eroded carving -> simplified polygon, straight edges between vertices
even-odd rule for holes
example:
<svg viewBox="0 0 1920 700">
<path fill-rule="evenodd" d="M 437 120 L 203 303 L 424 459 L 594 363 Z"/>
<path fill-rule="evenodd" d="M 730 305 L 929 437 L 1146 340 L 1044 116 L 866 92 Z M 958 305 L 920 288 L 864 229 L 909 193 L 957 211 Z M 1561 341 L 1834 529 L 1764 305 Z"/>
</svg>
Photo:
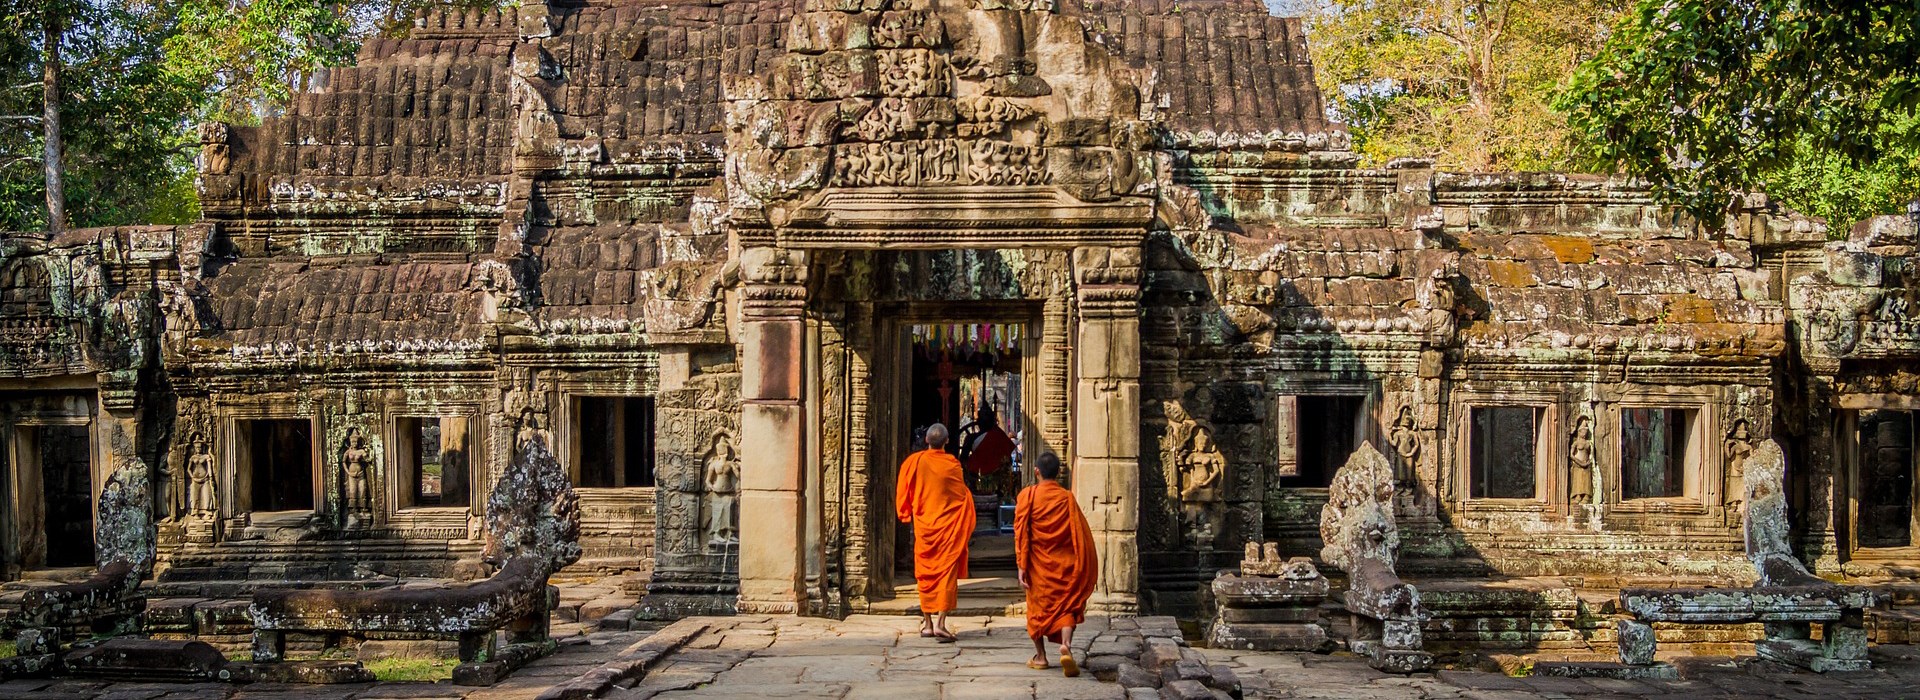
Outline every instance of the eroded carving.
<svg viewBox="0 0 1920 700">
<path fill-rule="evenodd" d="M 725 433 L 718 433 L 713 438 L 713 443 L 706 456 L 703 481 L 705 487 L 703 509 L 706 516 L 702 534 L 707 547 L 725 547 L 738 543 L 738 509 L 737 505 L 739 470 L 739 464 L 730 436 Z"/>
<path fill-rule="evenodd" d="M 1590 416 L 1583 415 L 1578 418 L 1569 442 L 1568 457 L 1570 465 L 1569 486 L 1569 502 L 1575 505 L 1589 505 L 1592 501 L 1592 488 L 1594 453 L 1594 441 L 1592 431 L 1593 420 Z"/>
<path fill-rule="evenodd" d="M 1389 433 L 1388 438 L 1398 458 L 1397 462 L 1396 478 L 1403 483 L 1410 483 L 1414 481 L 1421 451 L 1421 440 L 1413 416 L 1413 406 L 1403 404 L 1398 411 Z"/>
<path fill-rule="evenodd" d="M 1193 418 L 1178 401 L 1169 401 L 1164 404 L 1168 424 L 1161 438 L 1162 461 L 1172 470 L 1167 481 L 1170 487 L 1169 498 L 1180 504 L 1184 534 L 1189 545 L 1203 549 L 1212 549 L 1224 523 L 1222 483 L 1226 473 L 1227 461 L 1214 442 L 1212 429 Z"/>
<path fill-rule="evenodd" d="M 1346 608 L 1354 615 L 1355 633 L 1349 644 L 1353 651 L 1368 657 L 1373 667 L 1392 672 L 1409 673 L 1429 668 L 1433 657 L 1423 650 L 1421 625 L 1428 616 L 1415 587 L 1400 580 L 1395 569 L 1400 537 L 1393 513 L 1394 477 L 1386 458 L 1369 442 L 1362 442 L 1329 485 L 1328 503 L 1322 508 L 1320 530 L 1324 544 L 1321 559 L 1348 572 L 1351 586 L 1345 596 Z"/>
<path fill-rule="evenodd" d="M 340 460 L 343 471 L 345 494 L 344 506 L 350 521 L 370 515 L 372 510 L 371 490 L 369 484 L 372 454 L 358 426 L 350 427 L 342 441 Z"/>
<path fill-rule="evenodd" d="M 205 434 L 197 432 L 189 440 L 189 455 L 184 462 L 186 482 L 186 512 L 197 518 L 209 519 L 217 516 L 218 504 L 215 476 L 217 467 L 216 459 L 211 450 L 210 442 Z"/>
</svg>

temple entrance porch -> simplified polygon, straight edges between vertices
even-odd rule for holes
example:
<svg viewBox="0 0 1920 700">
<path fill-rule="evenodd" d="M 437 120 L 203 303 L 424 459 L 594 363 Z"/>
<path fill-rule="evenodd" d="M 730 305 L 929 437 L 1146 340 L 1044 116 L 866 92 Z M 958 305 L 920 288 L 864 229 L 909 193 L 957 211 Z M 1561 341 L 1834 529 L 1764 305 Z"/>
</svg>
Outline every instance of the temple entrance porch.
<svg viewBox="0 0 1920 700">
<path fill-rule="evenodd" d="M 93 396 L 82 394 L 42 396 L 30 400 L 0 401 L 0 426 L 5 426 L 4 439 L 0 441 L 0 464 L 5 464 L 6 511 L 4 539 L 5 566 L 11 575 L 35 571 L 54 576 L 89 570 L 95 563 L 94 530 L 94 489 Z"/>
<path fill-rule="evenodd" d="M 898 463 L 913 451 L 924 449 L 923 432 L 934 423 L 945 424 L 955 437 L 948 448 L 962 463 L 975 504 L 976 526 L 969 550 L 970 578 L 962 584 L 963 607 L 998 613 L 1019 599 L 1013 537 L 1013 504 L 1020 489 L 1030 481 L 1025 465 L 1045 449 L 1035 418 L 1028 410 L 1039 403 L 1038 344 L 1041 310 L 1032 304 L 1009 307 L 960 302 L 949 305 L 932 305 L 883 321 L 882 336 L 895 340 L 895 373 L 876 378 L 892 385 L 875 387 L 876 396 L 898 396 L 892 416 L 875 422 L 874 429 L 907 441 L 885 440 L 892 445 L 890 456 L 876 460 L 875 468 Z M 892 549 L 892 600 L 875 601 L 873 612 L 909 613 L 917 610 L 912 568 L 912 531 L 905 525 L 896 523 Z M 892 514 L 894 493 L 874 491 L 874 507 Z"/>
</svg>

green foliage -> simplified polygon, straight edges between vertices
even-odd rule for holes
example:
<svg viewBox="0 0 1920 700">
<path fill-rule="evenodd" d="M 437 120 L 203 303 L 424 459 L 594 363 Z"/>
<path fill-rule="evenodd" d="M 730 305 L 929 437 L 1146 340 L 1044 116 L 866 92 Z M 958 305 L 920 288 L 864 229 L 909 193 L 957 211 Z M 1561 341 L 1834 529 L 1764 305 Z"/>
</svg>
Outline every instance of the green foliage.
<svg viewBox="0 0 1920 700">
<path fill-rule="evenodd" d="M 1567 169 L 1575 162 L 1574 144 L 1564 118 L 1549 107 L 1553 92 L 1581 62 L 1600 48 L 1604 28 L 1623 9 L 1622 0 L 1319 0 L 1306 10 L 1317 79 L 1339 118 L 1351 127 L 1356 149 L 1371 164 L 1403 156 L 1434 157 L 1441 167 L 1483 170 Z"/>
<path fill-rule="evenodd" d="M 0 230 L 33 230 L 46 228 L 41 124 L 42 25 L 49 11 L 72 19 L 62 41 L 63 87 L 62 114 L 67 209 L 73 226 L 192 222 L 200 217 L 193 183 L 194 125 L 213 119 L 249 124 L 282 108 L 288 98 L 322 69 L 350 62 L 361 39 L 376 33 L 399 37 L 411 28 L 411 16 L 428 6 L 493 7 L 494 0 L 0 0 L 0 173 Z"/>
<path fill-rule="evenodd" d="M 1765 173 L 1760 188 L 1793 210 L 1827 219 L 1833 236 L 1844 236 L 1854 223 L 1874 215 L 1904 212 L 1906 203 L 1920 195 L 1920 148 L 1904 146 L 1920 128 L 1920 118 L 1908 117 L 1902 123 L 1889 126 L 1880 141 L 1891 145 L 1869 161 L 1862 163 L 1802 137 L 1784 166 Z"/>
<path fill-rule="evenodd" d="M 203 87 L 211 117 L 223 120 L 251 123 L 267 110 L 284 103 L 296 89 L 325 67 L 343 65 L 352 57 L 355 46 L 346 39 L 350 28 L 342 4 L 321 0 L 179 0 L 177 30 L 164 40 L 167 74 L 178 81 Z"/>
<path fill-rule="evenodd" d="M 1582 67 L 1557 105 L 1568 112 L 1570 124 L 1598 161 L 1646 179 L 1663 196 L 1702 218 L 1716 218 L 1736 193 L 1768 186 L 1809 210 L 1846 218 L 1884 209 L 1889 199 L 1911 198 L 1918 130 L 1913 127 L 1914 109 L 1920 102 L 1920 2 L 1887 0 L 1639 0 L 1635 9 L 1618 27 L 1598 56 Z M 1908 189 L 1896 198 L 1890 190 Z"/>
<path fill-rule="evenodd" d="M 74 19 L 63 34 L 61 113 L 69 220 L 78 227 L 195 219 L 190 195 L 183 198 L 178 184 L 188 176 L 188 140 L 184 119 L 197 100 L 193 88 L 168 79 L 161 68 L 164 56 L 151 36 L 167 32 L 168 15 L 154 6 L 110 0 L 0 0 L 7 14 L 0 22 L 0 114 L 10 118 L 0 122 L 0 230 L 45 229 L 44 182 L 41 166 L 43 135 L 40 125 L 43 23 L 49 11 Z"/>
</svg>

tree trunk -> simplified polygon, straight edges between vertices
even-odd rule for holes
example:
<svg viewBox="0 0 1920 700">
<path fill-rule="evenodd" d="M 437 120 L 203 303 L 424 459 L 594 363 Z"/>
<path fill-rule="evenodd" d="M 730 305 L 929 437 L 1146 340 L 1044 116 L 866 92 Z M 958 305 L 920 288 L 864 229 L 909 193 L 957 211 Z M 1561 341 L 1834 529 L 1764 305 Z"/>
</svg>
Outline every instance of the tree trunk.
<svg viewBox="0 0 1920 700">
<path fill-rule="evenodd" d="M 55 9 L 50 8 L 43 28 L 43 82 L 44 172 L 49 234 L 58 236 L 67 224 L 64 201 L 61 124 L 59 110 L 61 99 L 59 82 L 61 71 L 60 45 L 64 34 L 63 19 Z"/>
</svg>

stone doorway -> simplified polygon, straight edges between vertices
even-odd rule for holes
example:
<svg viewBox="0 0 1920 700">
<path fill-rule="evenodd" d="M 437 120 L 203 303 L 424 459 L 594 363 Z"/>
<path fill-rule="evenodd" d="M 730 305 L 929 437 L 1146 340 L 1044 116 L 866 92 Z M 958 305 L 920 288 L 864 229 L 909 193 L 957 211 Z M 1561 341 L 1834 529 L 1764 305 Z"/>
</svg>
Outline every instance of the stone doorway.
<svg viewBox="0 0 1920 700">
<path fill-rule="evenodd" d="M 1920 427 L 1920 411 L 1888 410 L 1851 411 L 1842 434 L 1851 434 L 1852 492 L 1852 555 L 1856 558 L 1904 558 L 1920 551 L 1920 510 L 1914 506 L 1920 499 L 1920 449 L 1916 449 L 1916 429 Z"/>
<path fill-rule="evenodd" d="M 7 426 L 1 458 L 5 466 L 5 485 L 8 490 L 5 547 L 6 568 L 11 572 L 91 568 L 95 563 L 92 405 L 91 396 L 67 395 L 0 406 L 0 417 Z"/>
<path fill-rule="evenodd" d="M 958 302 L 918 306 L 882 321 L 882 336 L 893 340 L 894 372 L 875 378 L 892 384 L 877 392 L 904 409 L 874 423 L 876 444 L 885 446 L 889 470 L 913 451 L 924 447 L 920 441 L 926 427 L 936 422 L 946 424 L 955 437 L 950 447 L 966 469 L 968 485 L 975 497 L 976 526 L 969 553 L 969 579 L 961 586 L 966 605 L 1008 597 L 1018 592 L 1012 531 L 1014 498 L 1030 479 L 1025 465 L 1047 447 L 1037 427 L 1040 386 L 1041 314 L 1038 305 L 1008 305 Z M 891 552 L 894 607 L 914 604 L 911 530 L 897 524 Z M 884 491 L 886 513 L 893 512 L 892 490 Z M 991 409 L 990 423 L 981 422 L 982 409 Z"/>
</svg>

